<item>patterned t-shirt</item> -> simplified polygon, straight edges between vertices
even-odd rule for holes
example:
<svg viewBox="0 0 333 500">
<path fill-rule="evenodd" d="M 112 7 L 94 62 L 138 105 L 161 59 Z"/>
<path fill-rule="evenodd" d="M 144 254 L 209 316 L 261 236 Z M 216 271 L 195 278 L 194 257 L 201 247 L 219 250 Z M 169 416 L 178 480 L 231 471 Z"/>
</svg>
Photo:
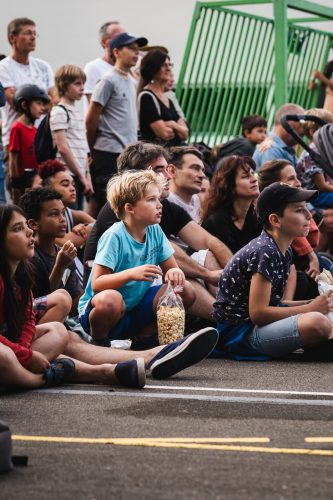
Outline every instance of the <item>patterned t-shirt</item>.
<svg viewBox="0 0 333 500">
<path fill-rule="evenodd" d="M 262 274 L 272 285 L 269 306 L 278 306 L 281 301 L 288 277 L 292 260 L 292 249 L 289 247 L 285 255 L 283 255 L 272 237 L 263 230 L 261 235 L 254 239 L 239 251 L 234 256 L 224 269 L 219 282 L 217 299 L 214 305 L 214 317 L 218 322 L 236 325 L 246 322 L 250 322 L 249 311 L 249 295 L 251 282 L 253 274 L 258 273 Z"/>
</svg>

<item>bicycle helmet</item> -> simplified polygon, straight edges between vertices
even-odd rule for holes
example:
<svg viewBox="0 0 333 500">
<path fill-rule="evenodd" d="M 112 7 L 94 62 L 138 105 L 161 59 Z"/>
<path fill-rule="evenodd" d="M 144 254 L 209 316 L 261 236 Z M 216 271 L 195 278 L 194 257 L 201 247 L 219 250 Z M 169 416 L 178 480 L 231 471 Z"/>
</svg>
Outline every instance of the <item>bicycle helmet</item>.
<svg viewBox="0 0 333 500">
<path fill-rule="evenodd" d="M 21 112 L 27 115 L 34 124 L 35 119 L 31 115 L 30 110 L 28 105 L 26 110 L 22 108 L 22 102 L 25 101 L 29 104 L 32 100 L 42 100 L 45 104 L 51 101 L 46 91 L 42 89 L 36 85 L 32 84 L 24 84 L 17 88 L 14 95 L 13 102 L 15 108 L 17 112 Z"/>
</svg>

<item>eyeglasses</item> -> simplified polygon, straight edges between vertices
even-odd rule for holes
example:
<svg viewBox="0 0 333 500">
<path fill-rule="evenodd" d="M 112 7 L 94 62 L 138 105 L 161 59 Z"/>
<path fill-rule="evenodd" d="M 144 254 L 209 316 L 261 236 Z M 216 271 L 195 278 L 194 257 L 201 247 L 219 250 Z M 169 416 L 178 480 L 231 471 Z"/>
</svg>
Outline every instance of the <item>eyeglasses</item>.
<svg viewBox="0 0 333 500">
<path fill-rule="evenodd" d="M 26 30 L 28 31 L 21 32 L 18 34 L 26 37 L 30 37 L 33 36 L 38 39 L 39 35 L 36 31 Z"/>
<path fill-rule="evenodd" d="M 147 168 L 147 170 L 150 170 L 157 174 L 166 173 L 168 173 L 170 165 L 163 166 L 161 165 L 157 165 L 153 167 L 150 164 Z"/>
<path fill-rule="evenodd" d="M 174 66 L 174 64 L 170 62 L 165 62 L 160 66 L 163 68 L 168 69 L 172 69 Z"/>
</svg>

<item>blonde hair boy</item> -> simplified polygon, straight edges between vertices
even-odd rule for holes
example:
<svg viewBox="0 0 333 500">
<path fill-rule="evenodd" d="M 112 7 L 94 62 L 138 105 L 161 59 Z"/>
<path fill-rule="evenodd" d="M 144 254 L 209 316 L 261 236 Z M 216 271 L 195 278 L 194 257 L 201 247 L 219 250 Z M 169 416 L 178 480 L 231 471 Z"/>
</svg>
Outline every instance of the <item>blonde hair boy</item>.
<svg viewBox="0 0 333 500">
<path fill-rule="evenodd" d="M 126 203 L 129 203 L 133 205 L 143 197 L 152 187 L 156 187 L 161 195 L 165 185 L 165 181 L 162 177 L 157 175 L 152 171 L 148 170 L 144 171 L 128 171 L 113 177 L 109 180 L 107 187 L 107 199 L 116 215 L 119 219 L 123 219 L 124 215 L 124 208 Z"/>
<path fill-rule="evenodd" d="M 67 90 L 69 85 L 77 80 L 81 80 L 84 84 L 86 81 L 86 76 L 84 72 L 80 67 L 71 64 L 67 64 L 62 66 L 56 71 L 55 76 L 55 82 L 59 96 L 60 97 L 64 96 L 64 95 Z"/>
<path fill-rule="evenodd" d="M 195 300 L 195 295 L 191 284 L 187 283 L 183 273 L 178 267 L 173 254 L 173 248 L 159 225 L 162 214 L 162 206 L 160 199 L 164 186 L 164 179 L 152 171 L 127 171 L 112 178 L 107 185 L 107 197 L 114 211 L 122 220 L 112 225 L 100 238 L 93 268 L 90 275 L 85 292 L 79 303 L 80 322 L 86 332 L 90 334 L 97 345 L 107 345 L 111 340 L 132 338 L 134 332 L 136 338 L 151 336 L 156 336 L 156 310 L 158 301 L 165 291 L 166 284 L 152 285 L 153 281 L 163 275 L 166 282 L 183 287 L 182 296 L 185 308 L 190 306 Z"/>
</svg>

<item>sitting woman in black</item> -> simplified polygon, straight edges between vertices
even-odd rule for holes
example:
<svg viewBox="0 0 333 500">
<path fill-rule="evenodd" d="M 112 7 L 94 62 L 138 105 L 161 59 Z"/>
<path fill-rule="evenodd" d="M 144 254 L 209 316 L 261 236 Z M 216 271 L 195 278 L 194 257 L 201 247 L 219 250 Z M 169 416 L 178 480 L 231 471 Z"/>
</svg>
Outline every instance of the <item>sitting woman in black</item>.
<svg viewBox="0 0 333 500">
<path fill-rule="evenodd" d="M 141 62 L 140 71 L 141 77 L 138 92 L 138 108 L 140 135 L 141 140 L 156 143 L 160 143 L 166 146 L 177 146 L 182 144 L 188 137 L 188 128 L 184 120 L 179 115 L 172 101 L 166 96 L 165 92 L 169 87 L 169 83 L 172 77 L 170 58 L 166 52 L 159 50 L 152 50 L 145 55 Z"/>
<path fill-rule="evenodd" d="M 262 232 L 256 217 L 254 207 L 254 203 L 259 195 L 259 188 L 257 179 L 255 175 L 255 164 L 252 158 L 244 156 L 229 156 L 222 161 L 220 167 L 214 174 L 211 184 L 210 192 L 204 206 L 202 226 L 213 235 L 218 238 L 229 247 L 234 254 Z"/>
</svg>

